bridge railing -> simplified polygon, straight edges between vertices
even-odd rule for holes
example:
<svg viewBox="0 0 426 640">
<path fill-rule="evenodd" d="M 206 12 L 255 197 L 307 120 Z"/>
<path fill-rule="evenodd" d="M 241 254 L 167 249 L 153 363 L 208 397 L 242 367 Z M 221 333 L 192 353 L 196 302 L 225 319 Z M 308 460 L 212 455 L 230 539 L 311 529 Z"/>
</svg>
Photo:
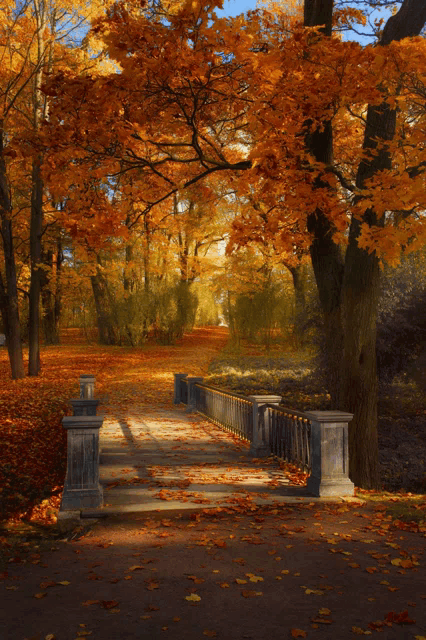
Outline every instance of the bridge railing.
<svg viewBox="0 0 426 640">
<path fill-rule="evenodd" d="M 249 456 L 262 457 L 273 454 L 284 460 L 295 464 L 310 474 L 307 481 L 307 491 L 315 496 L 354 496 L 354 485 L 349 478 L 348 426 L 354 415 L 340 411 L 317 411 L 301 412 L 280 406 L 281 396 L 265 395 L 244 396 L 209 385 L 203 384 L 203 379 L 199 377 L 188 377 L 184 373 L 175 374 L 174 404 L 187 404 L 187 411 L 196 411 L 209 419 L 219 426 L 250 442 Z"/>
<path fill-rule="evenodd" d="M 249 441 L 253 441 L 253 404 L 247 397 L 220 389 L 212 386 L 200 384 L 195 384 L 195 405 L 198 412 L 241 438 Z"/>
</svg>

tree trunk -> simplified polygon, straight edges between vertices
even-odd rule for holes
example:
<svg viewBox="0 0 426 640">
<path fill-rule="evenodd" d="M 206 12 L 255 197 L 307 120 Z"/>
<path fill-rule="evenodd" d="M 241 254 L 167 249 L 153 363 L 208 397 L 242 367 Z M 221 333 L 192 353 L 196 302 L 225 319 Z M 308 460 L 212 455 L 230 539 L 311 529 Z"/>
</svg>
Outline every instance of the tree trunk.
<svg viewBox="0 0 426 640">
<path fill-rule="evenodd" d="M 42 159 L 39 155 L 33 160 L 32 181 L 31 215 L 30 238 L 31 276 L 29 298 L 29 353 L 28 374 L 31 376 L 37 376 L 40 371 L 40 317 L 41 265 L 42 248 L 41 244 L 42 240 L 43 208 L 43 184 L 41 174 L 41 167 Z"/>
<path fill-rule="evenodd" d="M 126 297 L 125 308 L 125 329 L 131 346 L 134 348 L 135 344 L 131 326 L 134 320 L 134 296 L 133 292 L 134 288 L 134 278 L 133 273 L 129 273 L 129 269 L 133 259 L 133 247 L 131 244 L 127 244 L 125 250 L 125 265 L 123 281 L 123 286 Z M 133 267 L 131 267 L 131 268 L 133 272 Z"/>
<path fill-rule="evenodd" d="M 12 378 L 16 379 L 25 377 L 22 351 L 20 322 L 16 267 L 14 250 L 11 215 L 11 205 L 6 170 L 6 166 L 3 154 L 3 145 L 4 135 L 1 127 L 0 136 L 0 205 L 1 231 L 5 268 L 5 286 L 1 278 L 1 289 L 0 302 L 2 306 L 2 318 L 3 318 Z"/>
<path fill-rule="evenodd" d="M 116 337 L 109 307 L 109 297 L 104 276 L 98 271 L 96 275 L 91 276 L 91 283 L 94 296 L 99 336 L 99 341 L 101 344 L 110 345 L 116 344 Z"/>
<path fill-rule="evenodd" d="M 60 335 L 59 331 L 61 314 L 62 310 L 62 283 L 61 279 L 62 269 L 62 265 L 64 258 L 62 247 L 62 241 L 60 236 L 57 241 L 56 266 L 55 282 L 56 281 L 55 291 L 54 314 L 56 331 L 58 338 L 58 343 L 60 343 Z"/>
<path fill-rule="evenodd" d="M 331 226 L 322 211 L 317 211 L 308 217 L 308 230 L 314 234 L 311 255 L 326 327 L 326 346 L 329 369 L 331 373 L 330 392 L 337 409 L 354 412 L 354 418 L 349 427 L 350 476 L 355 485 L 365 488 L 377 488 L 379 483 L 377 428 L 376 322 L 380 273 L 377 256 L 358 248 L 358 239 L 362 222 L 377 225 L 378 221 L 374 211 L 366 210 L 362 221 L 352 218 L 348 247 L 343 265 L 338 248 L 332 241 Z M 369 106 L 364 141 L 364 149 L 375 149 L 371 159 L 362 161 L 358 169 L 357 186 L 362 189 L 366 180 L 382 169 L 391 168 L 391 159 L 386 147 L 377 150 L 377 141 L 393 140 L 395 128 L 395 113 L 385 103 L 379 107 Z M 399 12 L 390 18 L 384 29 L 381 44 L 385 45 L 394 40 L 419 34 L 426 20 L 426 8 L 424 0 L 404 0 Z M 332 160 L 332 136 L 331 123 L 325 121 L 323 130 L 307 138 L 307 147 L 317 160 L 330 164 Z M 325 19 L 333 5 L 333 1 L 305 0 L 305 26 L 325 25 L 322 30 L 325 35 L 331 34 L 331 19 L 328 26 Z"/>
<path fill-rule="evenodd" d="M 43 312 L 42 315 L 42 328 L 45 345 L 59 344 L 59 339 L 60 289 L 58 269 L 60 270 L 61 260 L 59 254 L 56 257 L 54 268 L 53 252 L 50 248 L 47 253 L 42 258 L 45 268 L 41 270 L 41 295 Z M 53 284 L 55 284 L 55 290 L 53 291 Z"/>
</svg>

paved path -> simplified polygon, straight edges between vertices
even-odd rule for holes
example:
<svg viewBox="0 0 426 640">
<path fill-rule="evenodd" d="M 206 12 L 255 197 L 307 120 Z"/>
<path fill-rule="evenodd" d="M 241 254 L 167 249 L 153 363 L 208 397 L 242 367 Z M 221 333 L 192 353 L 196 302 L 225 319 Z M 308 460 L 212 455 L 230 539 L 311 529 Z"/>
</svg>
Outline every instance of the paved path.
<svg viewBox="0 0 426 640">
<path fill-rule="evenodd" d="M 128 408 L 108 406 L 101 433 L 101 481 L 104 487 L 104 506 L 102 511 L 107 514 L 141 511 L 188 509 L 224 506 L 272 503 L 325 501 L 308 495 L 304 487 L 296 484 L 292 475 L 278 461 L 268 458 L 260 460 L 248 456 L 249 443 L 237 438 L 196 414 L 188 414 L 183 406 L 167 409 L 141 404 L 135 404 Z M 94 510 L 87 510 L 86 515 L 92 514 Z M 341 497 L 330 501 L 344 501 Z"/>
</svg>

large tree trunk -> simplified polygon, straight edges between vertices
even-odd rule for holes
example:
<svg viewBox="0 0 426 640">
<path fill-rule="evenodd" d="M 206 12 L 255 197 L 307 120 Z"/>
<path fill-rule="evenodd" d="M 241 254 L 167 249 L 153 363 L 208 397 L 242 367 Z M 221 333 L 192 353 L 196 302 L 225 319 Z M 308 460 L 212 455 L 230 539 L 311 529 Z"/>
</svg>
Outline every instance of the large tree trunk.
<svg viewBox="0 0 426 640">
<path fill-rule="evenodd" d="M 377 422 L 376 325 L 380 272 L 376 253 L 370 254 L 358 247 L 358 239 L 362 222 L 375 225 L 379 223 L 373 210 L 367 210 L 362 221 L 352 218 L 348 247 L 345 258 L 344 267 L 337 248 L 331 240 L 331 227 L 322 211 L 317 211 L 308 217 L 308 229 L 314 233 L 311 255 L 326 325 L 326 344 L 328 355 L 328 365 L 331 372 L 331 393 L 337 408 L 355 413 L 349 429 L 350 477 L 357 487 L 377 488 L 380 482 L 378 461 Z M 384 103 L 379 107 L 369 106 L 364 141 L 364 149 L 375 149 L 375 154 L 371 158 L 360 163 L 357 176 L 357 187 L 362 188 L 366 180 L 382 169 L 391 168 L 391 159 L 386 147 L 377 148 L 377 141 L 393 140 L 395 129 L 395 113 Z M 386 45 L 394 39 L 399 40 L 407 36 L 418 35 L 426 20 L 426 8 L 424 0 L 405 0 L 399 12 L 390 18 L 383 32 L 381 44 Z M 330 164 L 332 159 L 332 137 L 331 124 L 325 121 L 323 130 L 307 138 L 307 147 L 317 160 Z M 323 32 L 327 36 L 331 31 L 331 21 L 328 28 L 325 19 L 333 5 L 332 1 L 305 0 L 305 26 L 325 25 Z"/>
<path fill-rule="evenodd" d="M 326 377 L 333 404 L 337 407 L 339 396 L 339 376 L 343 335 L 340 310 L 343 275 L 344 271 L 344 261 L 341 250 L 334 242 L 332 237 L 335 230 L 325 213 L 319 207 L 307 217 L 307 230 L 314 235 L 310 249 L 310 253 L 324 319 L 323 349 L 324 353 L 323 364 L 326 370 Z M 312 130 L 312 122 L 307 119 L 306 125 L 305 146 L 317 161 L 331 166 L 333 160 L 333 131 L 331 121 L 324 121 L 322 129 Z M 304 24 L 309 27 L 320 26 L 321 33 L 325 36 L 331 36 L 332 29 L 333 0 L 306 0 L 304 10 Z M 329 184 L 320 175 L 315 179 L 314 188 L 321 189 L 329 189 Z"/>
<path fill-rule="evenodd" d="M 0 304 L 2 305 L 2 315 L 7 343 L 12 378 L 16 379 L 25 377 L 22 351 L 20 322 L 16 267 L 14 249 L 12 229 L 11 208 L 5 162 L 3 154 L 3 138 L 4 134 L 1 127 L 0 134 L 0 205 L 1 231 L 5 268 L 5 275 L 6 285 L 1 278 Z"/>
<path fill-rule="evenodd" d="M 373 209 L 367 209 L 362 220 L 352 218 L 348 247 L 346 255 L 342 299 L 342 316 L 344 331 L 344 344 L 340 375 L 340 404 L 355 415 L 349 429 L 350 477 L 357 486 L 372 488 L 380 488 L 378 461 L 377 404 L 378 387 L 376 357 L 376 328 L 380 283 L 380 271 L 379 262 L 375 252 L 370 254 L 357 246 L 362 223 L 366 223 L 370 226 L 384 224 L 384 216 L 379 221 Z M 377 107 L 369 106 L 363 146 L 367 150 L 374 150 L 372 157 L 360 163 L 357 174 L 357 187 L 361 189 L 365 186 L 365 182 L 379 171 L 391 168 L 391 157 L 386 147 L 382 145 L 377 149 L 379 139 L 382 143 L 394 139 L 397 113 L 385 104 Z"/>
<path fill-rule="evenodd" d="M 30 238 L 31 276 L 29 298 L 29 353 L 28 374 L 31 376 L 37 376 L 40 371 L 40 302 L 41 280 L 42 235 L 43 213 L 43 184 L 41 174 L 41 166 L 42 160 L 39 155 L 33 160 L 32 181 L 31 215 Z"/>
</svg>

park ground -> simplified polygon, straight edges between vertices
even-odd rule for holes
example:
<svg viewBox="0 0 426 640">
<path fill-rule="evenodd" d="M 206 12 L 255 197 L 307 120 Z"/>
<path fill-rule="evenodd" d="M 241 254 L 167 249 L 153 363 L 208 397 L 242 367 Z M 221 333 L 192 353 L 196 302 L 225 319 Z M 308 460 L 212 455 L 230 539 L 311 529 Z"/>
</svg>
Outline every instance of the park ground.
<svg viewBox="0 0 426 640">
<path fill-rule="evenodd" d="M 403 482 L 412 482 L 402 466 L 398 490 L 374 492 L 356 491 L 359 501 L 346 503 L 306 502 L 302 504 L 258 505 L 244 498 L 225 508 L 205 508 L 200 504 L 184 510 L 166 510 L 161 502 L 157 511 L 112 515 L 105 519 L 81 521 L 81 525 L 64 533 L 56 523 L 64 471 L 64 440 L 59 418 L 69 410 L 68 399 L 77 395 L 79 374 L 95 373 L 97 394 L 106 406 L 121 407 L 122 412 L 137 402 L 139 408 L 171 410 L 173 372 L 183 371 L 193 375 L 209 375 L 209 380 L 243 391 L 280 391 L 288 405 L 303 408 L 313 401 L 321 409 L 328 400 L 320 390 L 296 383 L 305 376 L 309 353 L 269 352 L 266 366 L 257 347 L 229 348 L 225 329 L 198 329 L 175 347 L 107 348 L 80 343 L 71 337 L 63 347 L 44 348 L 42 377 L 13 382 L 8 378 L 6 357 L 3 353 L 0 395 L 1 409 L 3 522 L 0 576 L 3 610 L 0 616 L 0 635 L 7 640 L 49 640 L 145 638 L 195 639 L 209 637 L 255 640 L 298 637 L 333 639 L 379 634 L 385 640 L 426 637 L 426 584 L 424 566 L 426 497 L 403 487 Z M 388 419 L 400 425 L 405 440 L 403 419 L 411 396 L 411 410 L 421 423 L 422 409 L 412 382 L 400 382 L 402 408 L 389 404 L 392 394 L 388 389 Z M 287 361 L 287 384 L 277 373 L 286 370 L 283 359 Z M 192 424 L 195 433 L 203 424 Z"/>
</svg>

